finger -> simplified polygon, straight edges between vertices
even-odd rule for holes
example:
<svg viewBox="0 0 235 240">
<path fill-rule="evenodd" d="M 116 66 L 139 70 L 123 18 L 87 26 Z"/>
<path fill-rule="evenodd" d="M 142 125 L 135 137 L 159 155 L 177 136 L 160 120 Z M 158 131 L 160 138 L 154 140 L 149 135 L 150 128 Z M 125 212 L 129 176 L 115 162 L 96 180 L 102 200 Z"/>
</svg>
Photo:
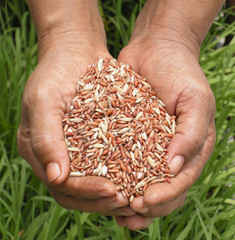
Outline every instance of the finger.
<svg viewBox="0 0 235 240">
<path fill-rule="evenodd" d="M 149 211 L 149 207 L 147 206 L 146 205 L 144 201 L 144 197 L 142 196 L 138 197 L 135 197 L 133 201 L 130 203 L 130 207 L 135 211 L 141 214 L 148 213 Z"/>
<path fill-rule="evenodd" d="M 171 178 L 171 183 L 164 182 L 164 183 L 153 184 L 146 189 L 144 196 L 144 201 L 146 205 L 154 205 L 162 203 L 171 201 L 175 199 L 188 190 L 194 183 L 200 175 L 203 168 L 212 151 L 214 142 L 214 135 L 212 132 L 208 137 L 201 153 L 189 161 L 185 162 L 185 163 L 179 173 L 175 177 Z"/>
<path fill-rule="evenodd" d="M 37 120 L 33 122 L 34 126 L 32 126 L 31 135 L 31 144 L 34 154 L 39 161 L 42 165 L 46 172 L 47 178 L 49 183 L 54 184 L 59 184 L 67 179 L 69 172 L 69 168 L 70 162 L 67 149 L 66 144 L 64 140 L 62 129 L 62 118 L 56 113 L 53 117 L 51 114 L 47 114 L 41 123 Z M 52 121 L 52 117 L 54 118 Z"/>
<path fill-rule="evenodd" d="M 142 215 L 149 218 L 157 217 L 161 217 L 166 216 L 175 210 L 183 206 L 184 203 L 187 195 L 187 192 L 185 192 L 175 199 L 171 201 L 161 204 L 149 205 L 147 207 L 143 200 L 143 197 L 142 199 L 138 199 L 139 201 L 138 203 L 137 201 L 132 203 L 131 208 L 137 212 L 141 213 L 141 215 Z"/>
<path fill-rule="evenodd" d="M 50 186 L 48 186 L 48 189 L 57 202 L 59 204 L 65 208 L 70 209 L 74 209 L 86 212 L 94 213 L 98 213 L 104 215 L 120 216 L 121 215 L 126 216 L 130 216 L 136 213 L 126 205 L 128 204 L 128 203 L 118 196 L 110 197 L 103 198 L 95 200 L 87 199 L 81 199 L 70 196 L 66 196 L 62 194 Z"/>
<path fill-rule="evenodd" d="M 210 123 L 209 128 L 207 131 L 207 139 L 205 142 L 202 152 L 204 151 L 203 157 L 201 157 L 201 164 L 196 162 L 197 166 L 195 164 L 195 168 L 199 170 L 200 170 L 199 166 L 203 167 L 205 163 L 210 157 L 213 151 L 213 149 L 215 142 L 216 136 L 216 132 L 214 122 L 214 113 L 211 118 L 211 122 Z M 180 170 L 184 164 L 185 160 L 185 158 L 181 155 L 177 155 L 176 153 L 176 156 L 172 158 L 173 152 L 172 150 L 175 146 L 172 147 L 176 140 L 175 139 L 177 139 L 173 137 L 172 141 L 168 149 L 169 153 L 169 163 L 171 171 L 175 174 L 173 175 L 177 175 Z"/>
<path fill-rule="evenodd" d="M 60 193 L 66 195 L 70 195 L 74 197 L 78 197 L 86 199 L 96 199 L 104 197 L 113 196 L 116 194 L 116 188 L 114 184 L 110 181 L 102 177 L 93 177 L 87 176 L 89 177 L 72 177 L 68 178 L 65 182 L 61 184 L 56 186 L 57 191 L 58 191 L 62 192 Z M 32 168 L 35 173 L 42 181 L 47 182 L 45 172 L 41 165 L 37 160 L 32 151 L 30 147 L 25 147 L 24 154 L 25 158 L 30 164 Z"/>
<path fill-rule="evenodd" d="M 125 217 L 125 221 L 124 225 L 127 227 L 131 230 L 136 230 L 145 229 L 152 223 L 153 219 L 154 218 L 147 218 L 139 214 L 136 214 L 132 216 Z"/>
<path fill-rule="evenodd" d="M 116 216 L 115 219 L 116 223 L 121 227 L 125 227 L 125 217 L 123 216 Z"/>
<path fill-rule="evenodd" d="M 114 196 L 117 193 L 116 188 L 114 184 L 109 180 L 103 177 L 93 176 L 88 176 L 84 177 L 69 177 L 65 182 L 60 185 L 57 185 L 57 189 L 70 195 L 76 197 L 87 199 L 96 199 L 102 197 Z"/>
<path fill-rule="evenodd" d="M 111 216 L 122 217 L 132 216 L 136 214 L 137 213 L 128 206 L 124 207 L 122 207 L 115 209 L 115 210 L 112 214 L 108 213 L 107 215 Z"/>
<path fill-rule="evenodd" d="M 65 104 L 62 100 L 64 98 L 59 97 L 59 93 L 53 95 L 52 97 L 48 90 L 45 86 L 45 90 L 42 86 L 39 90 L 34 92 L 34 102 L 30 99 L 24 98 L 24 104 L 28 110 L 30 134 L 31 143 L 31 147 L 35 156 L 38 160 L 42 166 L 46 173 L 48 181 L 52 184 L 58 184 L 65 181 L 67 179 L 69 172 L 69 168 L 70 162 L 69 158 L 66 144 L 64 138 L 62 126 L 62 119 L 64 114 L 61 109 L 66 109 Z M 31 100 L 31 106 L 29 100 Z"/>
<path fill-rule="evenodd" d="M 80 197 L 86 199 L 95 199 L 104 197 L 113 196 L 116 194 L 116 188 L 112 182 L 102 177 L 70 177 L 66 182 L 56 186 L 56 189 L 60 191 L 62 195 L 63 194 L 66 195 L 70 195 L 74 197 Z M 45 172 L 41 165 L 34 156 L 30 147 L 26 147 L 27 145 L 25 140 L 24 148 L 23 152 L 21 152 L 24 159 L 28 161 L 30 164 L 34 172 L 41 181 L 47 182 Z M 29 142 L 29 140 L 26 141 Z"/>
<path fill-rule="evenodd" d="M 208 130 L 210 125 L 214 110 L 214 102 L 209 100 L 201 92 L 202 96 L 199 92 L 195 97 L 195 94 L 191 93 L 192 95 L 191 97 L 184 99 L 180 99 L 177 105 L 176 110 L 176 114 L 178 117 L 176 130 L 176 134 L 172 139 L 168 148 L 169 155 L 169 161 L 179 161 L 183 162 L 192 158 L 200 153 L 205 143 L 206 139 L 208 135 Z M 206 99 L 208 102 L 203 101 Z"/>
<path fill-rule="evenodd" d="M 70 195 L 76 197 L 80 197 L 88 199 L 95 199 L 107 196 L 112 196 L 116 194 L 116 188 L 114 184 L 110 181 L 102 177 L 69 177 L 65 182 L 60 185 L 57 185 L 57 189 L 61 192 L 66 195 Z M 43 168 L 34 155 L 32 151 L 31 144 L 29 137 L 29 129 L 22 130 L 21 126 L 18 131 L 18 150 L 22 157 L 27 161 L 28 161 L 37 177 L 44 182 L 48 183 L 45 172 Z"/>
<path fill-rule="evenodd" d="M 36 159 L 41 165 L 45 173 L 47 181 L 56 183 L 56 179 L 58 178 L 57 183 L 64 181 L 67 178 L 69 169 L 69 161 L 65 149 L 65 142 L 63 141 L 62 124 L 61 124 L 63 113 L 56 108 L 56 103 L 62 104 L 61 99 L 53 97 L 52 96 L 53 91 L 49 92 L 48 88 L 40 79 L 46 80 L 46 73 L 39 79 L 34 79 L 39 69 L 37 68 L 33 73 L 27 83 L 24 92 L 22 100 L 22 111 L 20 128 L 22 133 L 27 128 L 27 137 L 31 142 L 27 149 L 31 149 L 32 153 Z M 53 82 L 50 82 L 50 77 L 46 83 L 53 90 Z M 37 87 L 37 82 L 41 82 L 41 87 Z M 60 106 L 62 110 L 64 106 Z M 20 148 L 23 148 L 22 143 Z"/>
<path fill-rule="evenodd" d="M 160 204 L 152 207 L 150 207 L 148 212 L 142 214 L 146 217 L 161 217 L 169 215 L 170 213 L 183 206 L 187 195 L 187 191 L 186 193 L 184 193 L 177 198 L 172 201 L 168 202 L 164 204 Z"/>
<path fill-rule="evenodd" d="M 146 206 L 153 206 L 172 201 L 177 198 L 184 192 L 191 187 L 191 186 L 194 182 L 194 177 L 190 176 L 195 174 L 192 169 L 188 169 L 186 168 L 190 167 L 188 162 L 187 162 L 177 176 L 171 179 L 171 183 L 163 182 L 165 183 L 154 184 L 148 187 L 145 192 L 144 197 L 144 202 Z M 196 157 L 198 158 L 194 160 L 199 162 L 200 158 L 201 157 Z"/>
<path fill-rule="evenodd" d="M 162 204 L 158 203 L 154 205 L 146 205 L 145 201 L 144 203 L 144 198 L 142 197 L 135 198 L 131 204 L 130 205 L 133 210 L 137 212 L 146 217 L 160 217 L 165 216 L 169 214 L 173 211 L 179 208 L 184 204 L 187 194 L 187 192 L 185 192 L 175 199 L 171 201 L 167 202 L 165 202 Z"/>
</svg>

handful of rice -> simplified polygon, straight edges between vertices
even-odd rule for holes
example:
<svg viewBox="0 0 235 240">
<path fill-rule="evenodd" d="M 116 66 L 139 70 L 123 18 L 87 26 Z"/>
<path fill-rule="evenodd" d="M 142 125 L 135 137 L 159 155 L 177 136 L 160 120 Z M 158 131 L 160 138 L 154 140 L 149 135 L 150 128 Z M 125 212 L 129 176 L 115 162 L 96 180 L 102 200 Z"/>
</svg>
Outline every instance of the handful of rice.
<svg viewBox="0 0 235 240">
<path fill-rule="evenodd" d="M 123 64 L 118 62 L 114 59 L 105 59 L 99 58 L 94 65 L 89 66 L 87 71 L 81 78 L 77 85 L 77 93 L 72 102 L 71 111 L 63 117 L 63 128 L 66 141 L 71 162 L 70 169 L 70 176 L 101 176 L 105 177 L 114 183 L 118 191 L 121 191 L 124 196 L 129 198 L 131 203 L 134 197 L 143 195 L 147 187 L 153 184 L 166 181 L 170 183 L 170 178 L 174 176 L 169 169 L 167 158 L 167 148 L 171 139 L 175 133 L 176 117 L 170 115 L 166 112 L 164 103 L 157 98 L 152 88 L 146 81 L 146 79 L 140 76 L 132 70 L 129 65 Z"/>
</svg>

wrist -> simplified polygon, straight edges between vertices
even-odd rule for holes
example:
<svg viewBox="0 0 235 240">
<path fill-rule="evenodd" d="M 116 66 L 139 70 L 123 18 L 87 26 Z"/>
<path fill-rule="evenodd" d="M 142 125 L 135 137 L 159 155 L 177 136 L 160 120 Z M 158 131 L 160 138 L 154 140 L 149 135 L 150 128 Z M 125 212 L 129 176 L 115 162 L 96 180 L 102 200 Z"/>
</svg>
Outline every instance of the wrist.
<svg viewBox="0 0 235 240">
<path fill-rule="evenodd" d="M 39 54 L 49 48 L 57 48 L 57 46 L 70 45 L 77 45 L 81 46 L 85 45 L 96 46 L 94 45 L 106 46 L 106 38 L 103 23 L 99 13 L 97 1 L 93 0 L 72 0 L 68 1 L 60 0 L 49 0 L 51 1 L 43 0 L 28 0 L 28 2 L 33 21 L 37 32 L 39 48 Z"/>
<path fill-rule="evenodd" d="M 91 32 L 92 33 L 85 33 L 82 31 L 67 31 L 65 32 L 54 32 L 47 35 L 38 39 L 38 56 L 39 60 L 48 53 L 65 53 L 69 56 L 70 55 L 89 55 L 89 53 L 94 54 L 97 52 L 107 52 L 107 48 L 105 36 L 104 37 L 99 33 Z"/>
<path fill-rule="evenodd" d="M 148 0 L 141 12 L 137 20 L 132 37 L 130 42 L 134 43 L 145 42 L 150 42 L 150 44 L 157 41 L 169 42 L 169 44 L 176 43 L 188 48 L 190 50 L 198 57 L 200 52 L 200 47 L 213 21 L 224 1 L 222 0 L 210 0 L 203 2 L 196 0 L 188 1 L 180 1 L 176 2 L 172 0 L 162 0 L 158 1 L 152 0 Z"/>
</svg>

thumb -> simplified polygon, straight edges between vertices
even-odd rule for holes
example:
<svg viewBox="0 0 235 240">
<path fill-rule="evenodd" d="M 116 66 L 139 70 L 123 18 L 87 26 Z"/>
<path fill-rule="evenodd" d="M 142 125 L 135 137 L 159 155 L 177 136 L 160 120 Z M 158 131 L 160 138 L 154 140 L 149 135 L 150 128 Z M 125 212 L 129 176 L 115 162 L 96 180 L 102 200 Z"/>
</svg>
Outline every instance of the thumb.
<svg viewBox="0 0 235 240">
<path fill-rule="evenodd" d="M 34 155 L 45 170 L 47 178 L 48 183 L 55 185 L 59 184 L 65 181 L 69 174 L 70 159 L 69 158 L 66 144 L 64 138 L 62 126 L 62 114 L 59 113 L 47 108 L 42 112 L 44 113 L 33 114 L 30 123 L 31 145 Z"/>
<path fill-rule="evenodd" d="M 214 107 L 213 101 L 210 101 L 210 99 L 205 99 L 199 96 L 195 96 L 183 103 L 179 99 L 178 105 L 176 108 L 176 113 L 178 117 L 176 129 L 176 133 L 172 139 L 168 148 L 168 157 L 172 172 L 176 175 L 186 161 L 191 159 L 200 153 L 205 143 L 208 136 L 208 132 L 214 118 Z"/>
</svg>

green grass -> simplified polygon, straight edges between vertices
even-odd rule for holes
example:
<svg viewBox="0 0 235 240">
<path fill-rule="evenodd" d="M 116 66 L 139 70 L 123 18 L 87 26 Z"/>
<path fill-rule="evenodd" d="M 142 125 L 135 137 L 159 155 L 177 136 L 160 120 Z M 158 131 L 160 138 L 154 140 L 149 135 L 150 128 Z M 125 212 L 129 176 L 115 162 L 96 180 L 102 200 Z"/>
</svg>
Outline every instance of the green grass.
<svg viewBox="0 0 235 240">
<path fill-rule="evenodd" d="M 204 42 L 201 52 L 200 62 L 215 95 L 217 108 L 216 119 L 217 139 L 213 155 L 206 165 L 202 174 L 196 183 L 190 190 L 184 206 L 166 217 L 155 219 L 148 229 L 134 232 L 118 226 L 112 218 L 103 216 L 75 211 L 69 211 L 59 206 L 48 193 L 45 186 L 35 176 L 28 164 L 18 156 L 16 149 L 16 132 L 20 117 L 20 102 L 25 82 L 37 64 L 37 49 L 35 32 L 26 6 L 23 1 L 7 1 L 8 6 L 1 4 L 0 25 L 0 141 L 0 239 L 18 239 L 22 240 L 41 239 L 64 239 L 68 240 L 77 239 L 121 239 L 154 239 L 190 240 L 213 239 L 230 240 L 235 238 L 235 171 L 235 58 L 235 36 L 229 45 L 215 50 L 216 43 L 222 38 L 235 33 L 235 23 L 228 26 L 222 16 L 214 23 Z M 99 7 L 103 17 L 108 37 L 108 45 L 112 54 L 116 57 L 121 48 L 127 43 L 134 25 L 136 16 L 143 5 L 144 1 L 124 0 L 107 0 Z"/>
</svg>

